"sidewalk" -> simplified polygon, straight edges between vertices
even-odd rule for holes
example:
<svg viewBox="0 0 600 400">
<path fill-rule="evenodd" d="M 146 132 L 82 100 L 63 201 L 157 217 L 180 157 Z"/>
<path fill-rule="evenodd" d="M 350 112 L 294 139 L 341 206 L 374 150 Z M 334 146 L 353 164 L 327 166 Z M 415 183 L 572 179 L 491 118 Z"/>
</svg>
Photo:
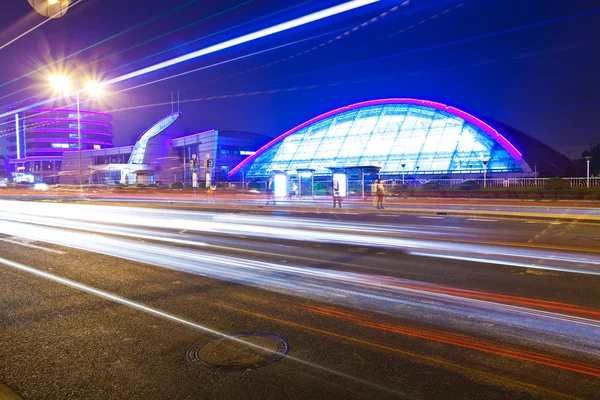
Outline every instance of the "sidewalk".
<svg viewBox="0 0 600 400">
<path fill-rule="evenodd" d="M 266 199 L 255 196 L 231 196 L 219 195 L 214 203 L 208 203 L 207 199 L 200 197 L 196 199 L 180 197 L 176 198 L 150 197 L 88 197 L 88 201 L 107 203 L 120 202 L 140 205 L 145 204 L 174 206 L 207 210 L 263 212 L 267 211 L 306 214 L 324 213 L 331 214 L 378 215 L 413 214 L 431 216 L 480 216 L 488 218 L 492 217 L 564 220 L 583 222 L 600 223 L 600 204 L 591 203 L 553 202 L 543 203 L 539 202 L 472 200 L 468 199 L 460 200 L 455 199 L 447 201 L 438 199 L 388 199 L 383 210 L 378 210 L 373 204 L 371 200 L 347 199 L 342 203 L 342 208 L 333 208 L 332 200 L 328 197 L 311 199 L 277 200 L 276 205 L 266 204 Z"/>
<path fill-rule="evenodd" d="M 384 210 L 377 210 L 370 198 L 364 201 L 358 198 L 344 199 L 341 209 L 333 208 L 332 197 L 322 197 L 288 200 L 284 198 L 278 199 L 276 205 L 266 205 L 266 197 L 260 194 L 232 193 L 225 191 L 218 191 L 215 203 L 209 203 L 205 192 L 198 192 L 195 198 L 192 191 L 164 191 L 160 190 L 128 193 L 90 192 L 84 193 L 62 192 L 30 192 L 24 193 L 1 191 L 0 198 L 6 199 L 36 201 L 76 201 L 95 202 L 107 204 L 121 203 L 140 205 L 151 205 L 155 207 L 181 207 L 206 210 L 214 210 L 239 212 L 243 211 L 264 213 L 274 211 L 292 213 L 314 213 L 370 215 L 416 214 L 430 216 L 472 216 L 513 218 L 565 220 L 583 222 L 600 223 L 600 201 L 555 201 L 499 199 L 455 199 L 387 197 Z"/>
</svg>

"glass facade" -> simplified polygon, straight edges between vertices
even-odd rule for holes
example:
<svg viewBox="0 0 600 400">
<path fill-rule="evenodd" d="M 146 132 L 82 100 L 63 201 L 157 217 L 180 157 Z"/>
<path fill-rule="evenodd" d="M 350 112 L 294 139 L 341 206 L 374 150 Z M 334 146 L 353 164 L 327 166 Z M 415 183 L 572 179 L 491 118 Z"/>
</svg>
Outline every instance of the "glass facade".
<svg viewBox="0 0 600 400">
<path fill-rule="evenodd" d="M 133 151 L 129 160 L 129 164 L 143 164 L 147 149 L 148 143 L 151 139 L 159 134 L 165 130 L 170 126 L 180 117 L 181 113 L 178 112 L 170 115 L 162 119 L 150 128 L 139 137 L 136 143 Z"/>
<path fill-rule="evenodd" d="M 317 174 L 330 174 L 332 167 L 344 168 L 370 166 L 381 167 L 381 175 L 398 175 L 404 173 L 447 175 L 465 173 L 486 168 L 490 172 L 523 172 L 524 163 L 519 152 L 499 134 L 480 121 L 469 115 L 437 103 L 415 100 L 415 104 L 399 102 L 388 103 L 381 101 L 364 103 L 326 114 L 275 140 L 267 147 L 258 152 L 247 173 L 248 178 L 266 177 L 274 170 L 291 171 L 302 169 L 312 169 Z"/>
</svg>

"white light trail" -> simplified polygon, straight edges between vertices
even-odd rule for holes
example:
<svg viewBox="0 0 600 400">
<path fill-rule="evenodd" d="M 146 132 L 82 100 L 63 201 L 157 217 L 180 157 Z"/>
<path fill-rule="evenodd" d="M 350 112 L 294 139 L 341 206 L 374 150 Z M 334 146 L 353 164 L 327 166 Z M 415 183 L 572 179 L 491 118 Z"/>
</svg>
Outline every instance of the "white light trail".
<svg viewBox="0 0 600 400">
<path fill-rule="evenodd" d="M 348 2 L 289 21 L 226 41 L 221 43 L 198 50 L 194 52 L 165 61 L 109 80 L 103 83 L 105 86 L 117 83 L 147 74 L 153 72 L 203 56 L 250 42 L 314 22 L 340 14 L 381 1 L 382 0 L 353 0 Z M 43 101 L 6 113 L 0 115 L 0 119 L 13 114 L 37 107 L 71 96 L 77 93 L 70 93 L 70 94 Z"/>
<path fill-rule="evenodd" d="M 25 36 L 48 22 L 52 20 L 52 18 L 60 14 L 60 12 L 53 15 L 46 19 L 42 22 L 35 26 L 18 36 L 4 44 L 5 45 L 0 46 L 0 50 L 1 50 Z M 67 10 L 73 7 L 79 3 L 84 0 L 79 0 L 74 3 L 69 5 L 67 9 Z"/>
<path fill-rule="evenodd" d="M 119 304 L 130 307 L 179 324 L 202 331 L 209 334 L 227 339 L 258 350 L 263 352 L 272 353 L 271 349 L 238 338 L 208 327 L 171 314 L 130 300 L 102 290 L 65 278 L 0 257 L 0 264 L 67 286 L 89 294 L 94 295 Z M 288 354 L 285 359 L 314 368 L 318 370 L 360 383 L 387 392 L 406 398 L 414 398 L 401 392 L 400 392 L 360 378 L 356 377 L 292 356 Z"/>
</svg>

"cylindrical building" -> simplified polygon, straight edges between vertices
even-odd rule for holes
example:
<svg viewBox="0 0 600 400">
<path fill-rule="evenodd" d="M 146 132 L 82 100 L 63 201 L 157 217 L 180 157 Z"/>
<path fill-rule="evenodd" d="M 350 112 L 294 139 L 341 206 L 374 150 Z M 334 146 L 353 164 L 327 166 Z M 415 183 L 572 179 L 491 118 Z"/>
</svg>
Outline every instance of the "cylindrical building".
<svg viewBox="0 0 600 400">
<path fill-rule="evenodd" d="M 38 108 L 15 114 L 5 121 L 9 123 L 7 133 L 9 165 L 12 172 L 21 173 L 36 181 L 45 182 L 51 184 L 57 183 L 62 168 L 61 162 L 63 153 L 78 152 L 80 145 L 82 150 L 103 149 L 113 147 L 112 116 L 108 114 L 80 108 L 81 129 L 78 133 L 78 119 L 76 107 L 67 108 Z M 7 111 L 21 107 L 19 106 L 10 106 Z"/>
</svg>

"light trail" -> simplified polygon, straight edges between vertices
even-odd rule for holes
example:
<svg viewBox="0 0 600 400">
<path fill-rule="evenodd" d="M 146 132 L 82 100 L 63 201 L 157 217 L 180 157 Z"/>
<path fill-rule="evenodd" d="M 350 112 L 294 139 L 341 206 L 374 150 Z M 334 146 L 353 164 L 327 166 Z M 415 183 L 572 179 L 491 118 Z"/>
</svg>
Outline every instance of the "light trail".
<svg viewBox="0 0 600 400">
<path fill-rule="evenodd" d="M 393 278 L 309 267 L 284 263 L 265 262 L 247 258 L 226 256 L 205 251 L 211 248 L 202 242 L 194 248 L 182 248 L 145 242 L 141 243 L 117 237 L 107 237 L 10 221 L 1 216 L 5 220 L 0 226 L 0 232 L 13 236 L 26 237 L 30 239 L 164 267 L 286 294 L 352 307 L 357 307 L 409 319 L 420 320 L 423 315 L 429 315 L 441 324 L 459 330 L 480 328 L 465 325 L 465 320 L 480 321 L 497 325 L 492 332 L 485 332 L 500 338 L 513 337 L 526 342 L 533 341 L 575 352 L 600 355 L 600 323 L 597 319 L 597 310 L 589 310 L 574 305 L 546 302 L 538 300 L 498 295 L 493 293 L 462 291 L 458 289 Z M 145 231 L 145 240 L 163 241 L 163 235 Z M 187 238 L 185 245 L 192 245 L 192 238 Z M 77 229 L 77 224 L 72 222 L 70 229 Z M 204 223 L 196 220 L 191 222 L 199 225 Z M 141 215 L 144 220 L 148 219 L 148 215 Z M 119 235 L 120 231 L 116 230 L 111 233 Z M 149 215 L 153 210 L 146 210 Z"/>
<path fill-rule="evenodd" d="M 276 46 L 267 49 L 222 61 L 183 72 L 133 86 L 119 90 L 111 92 L 105 94 L 104 97 L 112 96 L 161 82 L 187 75 L 193 73 L 212 68 L 258 55 L 266 53 L 297 44 L 318 38 L 338 31 L 331 31 L 326 33 L 321 34 Z M 22 120 L 37 118 L 38 117 L 48 113 L 50 111 L 42 111 L 37 113 L 26 116 Z M 110 110 L 110 112 L 114 112 L 135 109 L 141 107 L 132 107 L 124 109 Z M 73 103 L 57 108 L 60 109 L 67 109 L 76 105 Z M 172 104 L 168 102 L 166 103 L 158 103 L 150 106 Z M 194 100 L 184 100 L 180 102 L 182 103 L 192 102 Z M 0 126 L 9 124 L 9 122 L 0 122 Z M 9 136 L 10 134 L 0 135 L 0 138 Z M 86 103 L 85 99 L 80 102 L 82 104 Z M 7 130 L 4 130 L 0 132 L 4 132 Z"/>
<path fill-rule="evenodd" d="M 194 59 L 266 37 L 321 20 L 362 7 L 381 1 L 382 0 L 352 0 L 345 3 L 332 7 L 264 29 L 259 30 L 249 34 L 198 50 L 188 54 L 181 56 L 117 77 L 107 80 L 103 85 L 108 86 L 128 80 Z M 4 118 L 13 114 L 18 113 L 63 99 L 72 96 L 78 92 L 74 92 L 66 95 L 60 96 L 11 111 L 11 112 L 0 114 L 0 119 Z"/>
<path fill-rule="evenodd" d="M 361 224 L 340 223 L 329 221 L 320 221 L 295 223 L 295 219 L 284 219 L 243 216 L 221 216 L 208 213 L 200 213 L 172 210 L 158 210 L 123 207 L 71 205 L 47 203 L 29 203 L 27 209 L 23 209 L 21 201 L 0 201 L 0 212 L 4 212 L 4 219 L 37 223 L 44 220 L 39 218 L 51 217 L 57 219 L 52 224 L 59 227 L 65 219 L 107 224 L 126 225 L 156 229 L 187 230 L 191 232 L 215 233 L 291 240 L 318 243 L 331 243 L 396 249 L 409 252 L 414 255 L 461 260 L 480 263 L 515 266 L 526 268 L 595 275 L 600 275 L 600 258 L 595 254 L 575 254 L 563 251 L 551 251 L 532 248 L 516 248 L 507 253 L 507 247 L 488 244 L 474 244 L 461 241 L 415 239 L 408 237 L 394 237 L 393 234 L 401 231 L 390 231 L 388 227 L 379 228 L 376 224 L 366 228 Z M 540 265 L 539 260 L 544 260 L 544 264 Z"/>
<path fill-rule="evenodd" d="M 41 278 L 99 297 L 158 317 L 213 335 L 218 336 L 257 350 L 263 352 L 272 353 L 272 350 L 256 344 L 222 332 L 217 330 L 142 304 L 108 292 L 53 274 L 15 262 L 0 257 L 0 263 L 11 268 L 34 275 Z M 323 372 L 335 375 L 342 378 L 347 379 L 405 398 L 414 399 L 414 397 L 402 392 L 329 368 L 292 356 L 288 354 L 283 358 L 315 369 Z"/>
<path fill-rule="evenodd" d="M 521 348 L 510 347 L 470 336 L 443 331 L 388 324 L 377 323 L 371 317 L 337 309 L 311 306 L 306 306 L 301 309 L 319 314 L 345 320 L 362 326 L 437 342 L 470 349 L 504 357 L 520 360 L 600 378 L 600 367 L 531 351 Z"/>
<path fill-rule="evenodd" d="M 4 44 L 0 46 L 0 51 L 8 46 L 13 43 L 17 41 L 28 34 L 32 32 L 43 25 L 52 20 L 53 17 L 60 14 L 60 12 L 56 14 L 55 14 L 48 18 L 47 18 L 42 22 L 18 36 Z M 73 3 L 71 3 L 67 6 L 67 10 L 82 2 L 84 0 L 78 0 Z M 0 85 L 0 87 L 2 86 L 4 85 Z"/>
<path fill-rule="evenodd" d="M 109 72 L 113 72 L 128 66 L 175 50 L 185 47 L 202 40 L 227 32 L 264 19 L 307 4 L 316 0 L 308 0 L 301 3 L 267 14 L 261 16 L 221 30 L 198 38 L 181 44 L 171 48 L 150 55 L 125 64 L 123 64 L 108 71 Z M 176 32 L 179 28 L 175 30 Z M 164 34 L 163 36 L 168 34 Z"/>
</svg>

